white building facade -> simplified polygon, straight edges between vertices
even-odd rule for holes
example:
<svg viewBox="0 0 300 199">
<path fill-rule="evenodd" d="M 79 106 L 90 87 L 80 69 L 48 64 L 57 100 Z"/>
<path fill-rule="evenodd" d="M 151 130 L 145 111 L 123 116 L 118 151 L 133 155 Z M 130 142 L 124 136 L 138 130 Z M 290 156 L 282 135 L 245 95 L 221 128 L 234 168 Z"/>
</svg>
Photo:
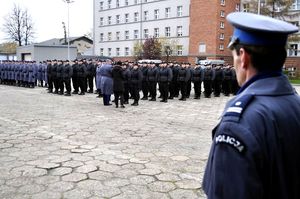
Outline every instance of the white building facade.
<svg viewBox="0 0 300 199">
<path fill-rule="evenodd" d="M 187 56 L 189 52 L 189 37 L 190 15 L 190 0 L 94 0 L 94 54 L 96 55 L 113 57 L 117 58 L 128 57 L 132 57 L 134 53 L 134 49 L 135 43 L 144 41 L 148 38 L 153 37 L 162 39 L 168 43 L 175 43 L 175 50 L 173 50 L 172 55 L 179 56 Z"/>
</svg>

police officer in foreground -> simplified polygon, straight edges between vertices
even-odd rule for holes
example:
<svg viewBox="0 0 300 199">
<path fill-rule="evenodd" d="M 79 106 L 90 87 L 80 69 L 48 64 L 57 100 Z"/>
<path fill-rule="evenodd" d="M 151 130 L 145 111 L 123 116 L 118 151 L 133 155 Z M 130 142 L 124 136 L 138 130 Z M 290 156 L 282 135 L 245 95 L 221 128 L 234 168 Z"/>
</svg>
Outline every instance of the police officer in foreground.
<svg viewBox="0 0 300 199">
<path fill-rule="evenodd" d="M 288 35 L 299 31 L 297 27 L 282 21 L 267 17 L 248 13 L 237 13 L 228 14 L 227 19 L 234 27 L 234 32 L 229 47 L 232 51 L 235 68 L 238 82 L 241 87 L 236 97 L 231 100 L 226 107 L 220 122 L 213 131 L 213 142 L 203 180 L 203 188 L 209 199 L 300 199 L 300 194 L 300 116 L 300 98 L 288 81 L 287 77 L 282 74 L 281 70 L 286 58 L 286 51 L 285 47 Z"/>
</svg>

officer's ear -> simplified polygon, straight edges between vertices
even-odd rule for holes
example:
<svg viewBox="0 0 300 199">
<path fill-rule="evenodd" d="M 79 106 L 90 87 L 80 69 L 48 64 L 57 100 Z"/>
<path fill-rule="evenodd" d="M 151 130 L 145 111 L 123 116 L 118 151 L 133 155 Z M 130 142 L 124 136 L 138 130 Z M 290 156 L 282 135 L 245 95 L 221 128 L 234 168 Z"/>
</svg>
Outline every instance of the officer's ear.
<svg viewBox="0 0 300 199">
<path fill-rule="evenodd" d="M 251 63 L 250 64 L 251 59 L 250 61 L 250 55 L 244 48 L 240 48 L 239 51 L 240 58 L 241 62 L 241 67 L 245 70 L 247 70 Z"/>
</svg>

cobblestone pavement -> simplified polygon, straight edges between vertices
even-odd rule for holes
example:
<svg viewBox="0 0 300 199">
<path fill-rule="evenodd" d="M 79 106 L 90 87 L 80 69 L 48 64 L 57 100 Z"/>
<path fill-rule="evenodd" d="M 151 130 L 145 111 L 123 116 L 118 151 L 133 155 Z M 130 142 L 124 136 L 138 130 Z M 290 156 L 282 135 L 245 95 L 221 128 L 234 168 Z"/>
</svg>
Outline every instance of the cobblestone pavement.
<svg viewBox="0 0 300 199">
<path fill-rule="evenodd" d="M 140 106 L 136 107 L 128 106 L 124 109 L 117 109 L 113 106 L 104 107 L 101 100 L 93 94 L 82 96 L 65 97 L 46 93 L 44 88 L 29 89 L 0 85 L 0 199 L 57 199 L 61 198 L 72 199 L 94 199 L 98 198 L 131 199 L 139 198 L 158 199 L 170 198 L 175 199 L 184 198 L 188 199 L 205 198 L 201 186 L 202 177 L 211 141 L 211 129 L 216 124 L 226 102 L 230 98 L 224 97 L 198 100 L 190 99 L 185 102 L 176 100 L 171 100 L 167 103 L 140 101 Z"/>
</svg>

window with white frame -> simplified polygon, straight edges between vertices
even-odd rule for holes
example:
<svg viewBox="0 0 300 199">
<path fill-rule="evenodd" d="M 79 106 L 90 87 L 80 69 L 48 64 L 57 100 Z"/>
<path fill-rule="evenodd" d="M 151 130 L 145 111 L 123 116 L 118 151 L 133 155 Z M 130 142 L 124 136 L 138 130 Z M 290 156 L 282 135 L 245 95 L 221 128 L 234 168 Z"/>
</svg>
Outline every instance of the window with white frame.
<svg viewBox="0 0 300 199">
<path fill-rule="evenodd" d="M 125 23 L 128 23 L 129 21 L 129 14 L 127 12 L 125 15 Z"/>
<path fill-rule="evenodd" d="M 170 18 L 171 12 L 171 8 L 169 7 L 167 8 L 165 8 L 165 18 Z"/>
<path fill-rule="evenodd" d="M 225 17 L 225 11 L 221 10 L 220 13 L 220 17 Z"/>
<path fill-rule="evenodd" d="M 112 37 L 112 33 L 110 32 L 109 31 L 107 37 L 109 38 L 106 40 L 111 41 Z"/>
<path fill-rule="evenodd" d="M 288 49 L 288 56 L 297 56 L 298 52 L 298 44 L 290 44 L 290 47 Z"/>
<path fill-rule="evenodd" d="M 116 40 L 120 40 L 120 32 L 118 32 L 120 31 L 116 32 Z"/>
<path fill-rule="evenodd" d="M 134 22 L 137 22 L 139 18 L 139 14 L 140 13 L 136 12 L 134 14 Z"/>
<path fill-rule="evenodd" d="M 224 29 L 225 25 L 225 23 L 224 22 L 220 22 L 220 28 L 223 29 Z"/>
<path fill-rule="evenodd" d="M 108 25 L 112 24 L 111 23 L 111 18 L 113 17 L 109 16 L 108 17 Z"/>
<path fill-rule="evenodd" d="M 171 28 L 169 27 L 165 27 L 165 37 L 170 37 L 171 35 Z"/>
<path fill-rule="evenodd" d="M 183 54 L 183 46 L 181 45 L 177 45 L 176 50 L 177 48 L 177 54 L 178 56 L 182 56 Z"/>
<path fill-rule="evenodd" d="M 129 31 L 125 31 L 125 40 L 128 40 L 129 38 Z"/>
<path fill-rule="evenodd" d="M 220 40 L 224 40 L 224 33 L 220 33 L 220 38 L 219 36 Z"/>
<path fill-rule="evenodd" d="M 104 40 L 104 33 L 100 33 L 100 41 L 103 42 Z"/>
<path fill-rule="evenodd" d="M 111 56 L 112 50 L 111 48 L 108 48 L 108 56 Z"/>
<path fill-rule="evenodd" d="M 125 6 L 128 6 L 129 5 L 129 1 L 127 0 L 125 0 Z"/>
<path fill-rule="evenodd" d="M 199 46 L 199 53 L 206 53 L 206 44 L 204 43 L 200 43 Z"/>
<path fill-rule="evenodd" d="M 144 11 L 144 21 L 147 21 L 148 19 L 148 11 Z"/>
<path fill-rule="evenodd" d="M 100 3 L 100 10 L 103 10 L 104 9 L 104 5 L 103 7 L 104 3 L 102 0 Z"/>
<path fill-rule="evenodd" d="M 159 19 L 159 9 L 155 9 L 154 12 L 154 19 Z"/>
<path fill-rule="evenodd" d="M 224 6 L 225 4 L 225 0 L 220 0 L 220 4 Z"/>
<path fill-rule="evenodd" d="M 134 30 L 134 39 L 138 39 L 139 35 L 139 31 L 138 30 Z"/>
<path fill-rule="evenodd" d="M 116 56 L 120 56 L 120 48 L 116 48 Z"/>
<path fill-rule="evenodd" d="M 144 29 L 144 37 L 146 40 L 149 36 L 149 30 L 148 29 Z"/>
<path fill-rule="evenodd" d="M 104 54 L 104 49 L 102 48 L 100 48 L 100 56 L 103 56 Z"/>
<path fill-rule="evenodd" d="M 224 50 L 224 44 L 220 44 L 219 46 L 219 50 Z"/>
<path fill-rule="evenodd" d="M 112 8 L 111 7 L 111 2 L 113 1 L 109 0 L 108 0 L 108 4 L 106 5 L 108 5 L 108 9 Z"/>
<path fill-rule="evenodd" d="M 183 36 L 183 32 L 181 31 L 183 31 L 183 27 L 181 26 L 177 26 L 177 37 L 182 37 Z"/>
<path fill-rule="evenodd" d="M 177 9 L 177 17 L 181 17 L 183 14 L 183 7 L 182 6 L 178 6 Z"/>
<path fill-rule="evenodd" d="M 104 20 L 102 16 L 100 19 L 100 26 L 103 26 L 104 24 Z"/>
<path fill-rule="evenodd" d="M 120 7 L 120 0 L 116 0 L 116 6 L 117 8 Z"/>
<path fill-rule="evenodd" d="M 135 5 L 138 4 L 138 0 L 134 0 L 134 3 Z"/>
<path fill-rule="evenodd" d="M 249 12 L 250 10 L 250 4 L 248 3 L 244 3 L 243 6 L 243 12 Z"/>
<path fill-rule="evenodd" d="M 125 56 L 128 56 L 129 54 L 129 47 L 125 47 Z"/>
<path fill-rule="evenodd" d="M 159 38 L 159 28 L 154 28 L 154 36 L 155 38 Z"/>
<path fill-rule="evenodd" d="M 120 22 L 120 15 L 116 15 L 116 24 L 119 24 Z"/>
</svg>

